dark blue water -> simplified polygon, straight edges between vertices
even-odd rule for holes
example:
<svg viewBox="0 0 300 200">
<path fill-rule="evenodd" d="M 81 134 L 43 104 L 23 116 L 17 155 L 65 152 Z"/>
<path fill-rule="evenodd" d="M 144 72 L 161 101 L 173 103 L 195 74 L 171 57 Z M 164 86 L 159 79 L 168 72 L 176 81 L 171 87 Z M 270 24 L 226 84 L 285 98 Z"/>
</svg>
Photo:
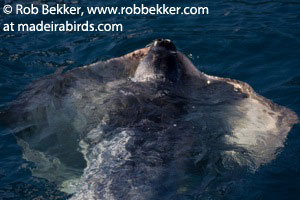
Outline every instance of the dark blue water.
<svg viewBox="0 0 300 200">
<path fill-rule="evenodd" d="M 228 0 L 192 1 L 183 0 L 179 1 L 168 1 L 168 5 L 191 6 L 208 6 L 210 11 L 209 16 L 105 16 L 61 17 L 21 16 L 0 14 L 0 24 L 11 21 L 18 22 L 39 22 L 40 20 L 60 22 L 67 19 L 74 19 L 81 21 L 123 23 L 125 32 L 95 33 L 55 33 L 51 32 L 21 33 L 16 32 L 6 33 L 1 31 L 0 36 L 0 106 L 3 107 L 15 98 L 30 82 L 54 71 L 60 67 L 65 66 L 69 69 L 113 57 L 119 56 L 144 46 L 156 38 L 171 38 L 178 48 L 192 59 L 195 65 L 202 71 L 208 74 L 237 79 L 247 82 L 259 93 L 277 103 L 288 107 L 300 115 L 300 1 L 266 1 L 252 0 L 232 1 Z M 247 174 L 243 181 L 243 185 L 231 192 L 225 199 L 271 199 L 300 199 L 300 128 L 297 124 L 289 134 L 285 147 L 274 161 L 261 167 L 257 172 Z M 16 139 L 2 126 L 0 132 L 0 199 L 31 199 L 38 197 L 45 199 L 67 199 L 67 195 L 55 189 L 55 185 L 44 180 L 32 177 L 29 168 L 34 165 L 22 159 L 22 149 L 17 145 Z M 144 3 L 148 5 L 155 2 L 147 0 L 143 1 L 134 1 L 115 0 L 105 1 L 105 5 L 129 5 L 133 3 Z M 102 1 L 89 2 L 77 1 L 74 5 L 89 6 L 104 5 Z M 5 4 L 1 1 L 0 8 Z"/>
</svg>

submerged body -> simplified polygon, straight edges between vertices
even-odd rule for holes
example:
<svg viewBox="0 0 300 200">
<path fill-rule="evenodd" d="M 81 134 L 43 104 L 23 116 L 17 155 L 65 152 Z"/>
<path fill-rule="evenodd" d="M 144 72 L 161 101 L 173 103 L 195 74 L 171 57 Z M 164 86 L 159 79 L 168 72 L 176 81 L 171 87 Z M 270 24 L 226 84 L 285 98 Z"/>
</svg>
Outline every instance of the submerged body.
<svg viewBox="0 0 300 200">
<path fill-rule="evenodd" d="M 235 80 L 208 76 L 198 71 L 186 56 L 178 51 L 170 40 L 155 40 L 150 47 L 141 49 L 121 57 L 75 69 L 62 74 L 56 73 L 34 83 L 14 102 L 10 106 L 2 119 L 9 123 L 20 144 L 24 147 L 24 157 L 38 165 L 33 174 L 47 179 L 61 185 L 65 190 L 73 187 L 73 199 L 157 199 L 169 199 L 187 194 L 201 198 L 209 198 L 210 193 L 216 193 L 222 197 L 229 186 L 238 182 L 242 169 L 257 169 L 260 165 L 268 162 L 275 158 L 278 148 L 283 147 L 286 136 L 291 128 L 298 120 L 295 113 L 284 107 L 277 105 L 255 93 L 251 87 L 245 83 Z M 168 191 L 171 196 L 162 196 Z"/>
</svg>

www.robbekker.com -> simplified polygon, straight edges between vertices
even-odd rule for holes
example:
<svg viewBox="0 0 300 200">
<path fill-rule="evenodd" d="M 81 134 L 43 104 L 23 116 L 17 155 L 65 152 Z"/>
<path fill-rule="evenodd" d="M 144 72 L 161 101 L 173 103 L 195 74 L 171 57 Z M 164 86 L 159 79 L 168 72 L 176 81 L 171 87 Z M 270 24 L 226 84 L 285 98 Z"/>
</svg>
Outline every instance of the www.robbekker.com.
<svg viewBox="0 0 300 200">
<path fill-rule="evenodd" d="M 68 6 L 65 4 L 57 4 L 54 6 L 49 6 L 48 4 L 24 6 L 21 4 L 15 4 L 15 15 L 35 15 L 39 14 L 44 15 L 78 15 L 82 16 L 86 14 L 91 15 L 208 15 L 209 11 L 208 7 L 188 7 L 168 6 L 165 4 L 157 4 L 154 6 L 145 6 L 144 4 L 138 5 L 134 4 L 131 6 L 122 7 L 104 6 L 86 7 L 84 8 L 76 6 Z M 36 24 L 30 23 L 23 23 L 15 24 L 12 22 L 8 24 L 4 24 L 3 31 L 20 31 L 24 32 L 45 31 L 65 31 L 69 32 L 78 31 L 99 31 L 103 32 L 114 31 L 123 31 L 123 24 L 117 23 L 99 23 L 97 24 L 91 23 L 87 20 L 83 23 L 78 23 L 75 21 L 66 21 L 62 23 L 45 22 L 43 20 Z M 5 5 L 3 8 L 3 12 L 6 14 L 12 13 L 14 9 L 9 5 Z"/>
</svg>

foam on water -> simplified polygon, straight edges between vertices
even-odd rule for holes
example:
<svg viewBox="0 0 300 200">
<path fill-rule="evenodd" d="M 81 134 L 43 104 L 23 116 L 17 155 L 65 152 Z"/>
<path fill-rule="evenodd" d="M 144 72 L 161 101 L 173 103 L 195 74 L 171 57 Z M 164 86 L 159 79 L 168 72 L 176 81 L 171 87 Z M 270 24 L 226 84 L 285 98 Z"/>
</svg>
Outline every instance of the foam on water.
<svg viewBox="0 0 300 200">
<path fill-rule="evenodd" d="M 125 54 L 143 46 L 154 39 L 163 37 L 172 39 L 181 51 L 191 55 L 192 62 L 202 71 L 222 77 L 230 77 L 250 83 L 257 92 L 271 99 L 300 113 L 299 90 L 300 72 L 298 51 L 300 47 L 299 38 L 299 3 L 290 1 L 245 1 L 233 2 L 219 0 L 202 2 L 213 11 L 207 16 L 164 16 L 129 18 L 125 16 L 118 18 L 118 22 L 123 23 L 125 28 L 123 33 L 57 33 L 41 32 L 32 34 L 0 32 L 0 77 L 1 108 L 12 100 L 30 83 L 40 77 L 52 73 L 60 67 L 67 66 L 66 70 Z M 183 158 L 193 158 L 181 177 L 184 177 L 176 189 L 161 191 L 161 197 L 171 197 L 176 193 L 180 199 L 196 198 L 207 199 L 207 193 L 194 196 L 196 190 L 209 191 L 207 186 L 212 187 L 210 198 L 215 199 L 224 199 L 223 193 L 241 178 L 238 166 L 250 166 L 254 169 L 270 160 L 275 147 L 285 146 L 277 160 L 265 165 L 246 177 L 248 184 L 242 183 L 235 187 L 242 191 L 238 194 L 229 193 L 226 199 L 265 199 L 269 200 L 280 199 L 299 199 L 299 156 L 300 149 L 299 126 L 294 127 L 286 143 L 279 142 L 284 136 L 274 137 L 272 141 L 259 130 L 274 130 L 273 117 L 266 116 L 257 102 L 245 102 L 239 107 L 246 115 L 244 119 L 238 115 L 228 122 L 233 129 L 226 129 L 223 123 L 215 123 L 217 128 L 209 134 L 211 138 L 204 135 L 199 139 L 192 138 L 199 144 L 193 147 L 193 157 L 183 153 Z M 58 193 L 53 185 L 45 184 L 46 179 L 35 179 L 30 170 L 33 164 L 22 159 L 23 152 L 7 129 L 1 127 L 0 144 L 1 151 L 0 192 L 1 197 L 16 199 L 28 198 L 61 199 L 68 198 Z M 97 133 L 103 134 L 95 128 L 100 123 L 92 117 L 91 121 L 87 121 L 79 112 L 70 112 L 66 109 L 55 112 L 48 116 L 49 123 L 58 125 L 53 128 L 67 134 L 66 123 L 58 123 L 71 117 L 75 131 L 80 132 L 87 124 L 95 131 L 90 141 L 101 142 L 103 139 L 97 137 Z M 183 128 L 177 121 L 171 123 L 179 129 L 193 131 L 192 127 L 199 131 L 210 125 L 216 118 L 209 119 L 204 113 L 191 112 L 198 109 L 196 103 L 190 107 L 189 114 L 183 119 L 192 120 L 198 114 L 198 119 Z M 94 113 L 102 114 L 97 106 L 86 102 L 86 98 L 75 90 L 73 98 L 83 102 L 70 110 L 85 108 L 85 113 Z M 94 89 L 94 94 L 88 97 L 95 102 L 104 103 L 97 93 L 106 92 L 91 82 L 82 85 L 81 89 Z M 268 128 L 254 119 L 255 113 L 248 112 L 253 104 L 254 111 L 270 122 Z M 86 16 L 91 21 L 115 20 L 114 16 Z M 23 19 L 16 15 L 6 16 L 2 15 L 0 21 L 5 23 L 6 19 L 17 22 Z M 262 155 L 258 154 L 255 146 L 264 147 L 273 142 L 269 151 L 267 147 Z M 32 23 L 42 19 L 38 16 L 27 16 L 25 22 Z M 95 6 L 102 5 L 102 2 L 79 2 L 80 5 Z M 55 158 L 49 158 L 47 153 L 46 158 L 57 165 L 65 164 Z M 110 3 L 115 5 L 133 3 L 118 0 Z M 224 134 L 220 144 L 217 135 L 222 129 Z M 33 126 L 20 126 L 16 133 Z M 190 5 L 199 6 L 199 1 L 189 1 Z M 73 140 L 69 134 L 67 138 L 62 136 L 61 141 Z M 43 116 L 43 111 L 39 110 L 36 118 Z M 90 147 L 97 144 L 86 143 L 86 150 Z M 178 5 L 187 6 L 187 2 L 177 2 Z M 124 89 L 124 94 L 131 95 L 131 91 Z M 54 100 L 51 109 L 59 104 Z M 220 154 L 223 158 L 222 162 L 217 162 Z M 228 177 L 221 166 L 226 166 Z M 67 167 L 56 167 L 63 172 Z M 70 184 L 66 182 L 62 185 L 75 185 L 76 181 Z M 55 165 L 49 163 L 45 169 Z M 81 175 L 86 166 L 82 165 Z M 183 148 L 188 145 L 178 145 Z M 68 105 L 74 103 L 69 100 Z M 64 116 L 58 119 L 57 115 Z M 224 145 L 226 140 L 229 146 Z M 77 146 L 72 151 L 76 152 Z M 220 152 L 225 152 L 224 157 Z M 48 135 L 44 131 L 43 136 Z M 209 85 L 214 83 L 210 80 Z M 244 151 L 243 147 L 249 150 Z"/>
</svg>

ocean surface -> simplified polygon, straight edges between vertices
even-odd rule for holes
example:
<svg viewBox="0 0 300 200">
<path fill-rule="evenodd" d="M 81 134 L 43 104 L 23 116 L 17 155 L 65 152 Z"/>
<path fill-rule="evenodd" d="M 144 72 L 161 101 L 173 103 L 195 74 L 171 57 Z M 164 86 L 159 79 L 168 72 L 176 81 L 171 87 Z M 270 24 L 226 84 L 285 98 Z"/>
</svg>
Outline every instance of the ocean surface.
<svg viewBox="0 0 300 200">
<path fill-rule="evenodd" d="M 14 32 L 6 33 L 1 30 L 0 35 L 0 109 L 13 100 L 34 80 L 51 73 L 61 67 L 67 67 L 66 70 L 123 55 L 136 49 L 144 47 L 156 38 L 168 38 L 172 40 L 180 51 L 186 54 L 199 69 L 207 74 L 236 79 L 249 83 L 258 93 L 281 105 L 288 107 L 294 111 L 300 116 L 300 1 L 280 0 L 218 0 L 202 1 L 198 0 L 164 1 L 126 1 L 122 0 L 106 1 L 57 1 L 83 6 L 96 6 L 106 5 L 117 6 L 143 3 L 149 5 L 156 3 L 180 6 L 208 6 L 210 15 L 188 16 L 88 16 L 81 17 L 33 16 L 26 16 L 6 15 L 0 12 L 0 23 L 12 22 L 29 22 L 36 23 L 41 20 L 60 22 L 67 20 L 98 22 L 123 23 L 124 32 L 116 32 L 98 33 L 92 32 L 73 32 L 69 33 L 57 32 L 38 32 L 26 33 Z M 243 184 L 224 197 L 224 199 L 269 200 L 300 199 L 300 126 L 296 125 L 290 132 L 284 148 L 280 150 L 276 159 L 258 169 L 255 173 L 249 172 L 243 179 Z M 22 148 L 18 145 L 14 136 L 4 127 L 0 127 L 0 199 L 33 199 L 38 197 L 42 199 L 66 199 L 68 195 L 59 191 L 54 184 L 43 179 L 33 177 L 29 169 L 35 165 L 22 158 Z M 0 7 L 13 1 L 1 1 Z M 47 1 L 34 1 L 38 3 Z"/>
</svg>

